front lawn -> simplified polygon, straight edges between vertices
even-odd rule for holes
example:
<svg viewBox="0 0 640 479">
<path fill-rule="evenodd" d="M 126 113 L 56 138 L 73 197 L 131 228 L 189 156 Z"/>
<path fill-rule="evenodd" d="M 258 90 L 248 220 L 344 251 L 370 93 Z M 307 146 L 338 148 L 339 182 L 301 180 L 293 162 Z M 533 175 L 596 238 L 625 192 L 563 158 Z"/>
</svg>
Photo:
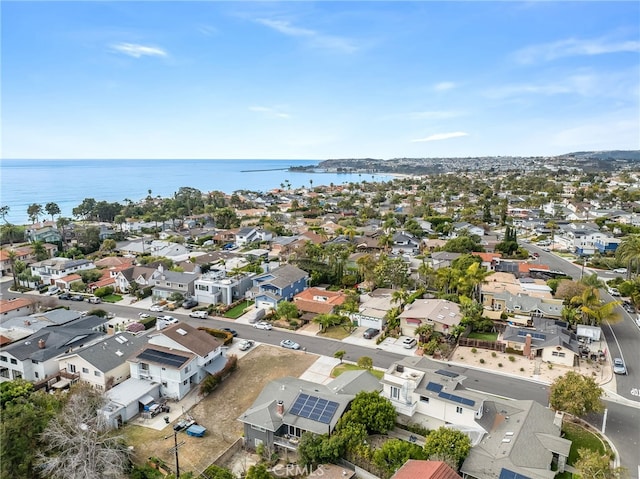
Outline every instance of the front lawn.
<svg viewBox="0 0 640 479">
<path fill-rule="evenodd" d="M 236 319 L 244 314 L 244 310 L 249 307 L 252 303 L 252 301 L 244 301 L 229 310 L 224 314 L 224 318 L 225 317 L 232 319 Z"/>
<path fill-rule="evenodd" d="M 569 422 L 564 422 L 562 429 L 565 438 L 572 441 L 570 452 L 567 461 L 568 465 L 574 465 L 578 458 L 578 450 L 581 449 L 597 450 L 599 453 L 604 454 L 606 450 L 604 444 L 598 435 L 577 424 Z"/>
<path fill-rule="evenodd" d="M 332 326 L 326 329 L 325 331 L 318 333 L 318 336 L 335 339 L 337 340 L 341 340 L 347 337 L 351 334 L 350 331 L 343 326 L 339 325 L 340 326 Z"/>
<path fill-rule="evenodd" d="M 342 363 L 342 364 L 337 365 L 332 371 L 330 376 L 334 378 L 346 371 L 362 370 L 365 369 L 353 364 Z M 376 377 L 381 380 L 384 375 L 384 371 L 377 370 L 375 369 L 371 369 L 370 372 Z"/>
<path fill-rule="evenodd" d="M 108 295 L 101 298 L 103 302 L 111 303 L 115 303 L 120 301 L 122 300 L 122 296 L 117 294 L 110 294 L 112 295 Z"/>
<path fill-rule="evenodd" d="M 471 332 L 468 336 L 469 339 L 475 339 L 487 341 L 497 341 L 498 333 L 486 332 Z"/>
</svg>

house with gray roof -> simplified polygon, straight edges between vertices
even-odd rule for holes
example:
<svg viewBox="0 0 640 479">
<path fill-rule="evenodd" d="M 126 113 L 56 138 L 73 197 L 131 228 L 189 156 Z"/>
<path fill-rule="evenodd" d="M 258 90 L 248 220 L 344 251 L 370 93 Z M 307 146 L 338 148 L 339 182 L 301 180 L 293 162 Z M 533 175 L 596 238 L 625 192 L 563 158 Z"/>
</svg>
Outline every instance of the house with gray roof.
<svg viewBox="0 0 640 479">
<path fill-rule="evenodd" d="M 444 426 L 458 430 L 466 434 L 471 440 L 472 448 L 461 469 L 462 476 L 466 478 L 484 479 L 511 478 L 551 479 L 564 469 L 571 445 L 571 441 L 561 438 L 561 415 L 533 401 L 527 400 L 501 400 L 464 388 L 463 383 L 466 377 L 446 367 L 434 370 L 430 361 L 419 357 L 408 357 L 391 365 L 384 374 L 382 395 L 390 400 L 398 413 L 399 422 L 419 424 L 431 430 Z M 557 471 L 552 471 L 552 463 L 557 467 Z"/>
<path fill-rule="evenodd" d="M 431 267 L 435 270 L 446 267 L 450 267 L 453 261 L 462 255 L 461 253 L 457 253 L 441 251 L 439 252 L 435 252 L 431 254 Z"/>
<path fill-rule="evenodd" d="M 137 335 L 126 332 L 122 332 L 108 337 L 101 341 L 58 358 L 59 369 L 74 372 L 79 375 L 79 380 L 86 382 L 98 390 L 105 391 L 116 385 L 121 383 L 130 377 L 130 368 L 126 358 L 145 345 L 149 338 L 144 334 Z"/>
<path fill-rule="evenodd" d="M 94 269 L 95 267 L 92 261 L 85 259 L 71 259 L 59 257 L 55 257 L 34 263 L 30 265 L 31 272 L 32 276 L 39 276 L 44 284 L 55 284 L 55 281 L 69 275 L 83 270 Z"/>
<path fill-rule="evenodd" d="M 74 326 L 73 324 L 65 324 L 60 326 L 51 326 L 43 328 L 30 336 L 0 349 L 0 382 L 21 378 L 30 381 L 38 382 L 55 375 L 59 372 L 58 357 L 97 341 L 105 334 L 90 328 Z"/>
<path fill-rule="evenodd" d="M 163 266 L 159 265 L 157 269 L 151 276 L 149 283 L 153 288 L 152 293 L 154 298 L 163 299 L 167 299 L 175 293 L 183 294 L 183 297 L 193 296 L 194 292 L 194 284 L 199 275 L 190 273 L 185 273 L 165 270 Z"/>
<path fill-rule="evenodd" d="M 267 384 L 251 406 L 237 419 L 244 424 L 245 447 L 254 450 L 262 443 L 269 450 L 296 450 L 301 436 L 305 432 L 320 434 L 331 433 L 357 393 L 361 391 L 378 391 L 380 387 L 379 381 L 368 371 L 347 371 L 326 385 L 319 384 L 298 378 L 288 377 L 279 378 Z"/>
<path fill-rule="evenodd" d="M 533 317 L 531 323 L 533 327 L 526 327 L 515 324 L 509 324 L 498 339 L 506 344 L 508 348 L 512 348 L 518 351 L 523 351 L 523 355 L 535 358 L 539 358 L 545 362 L 571 367 L 577 365 L 581 349 L 581 345 L 576 334 L 568 328 L 568 323 L 559 320 L 537 317 Z"/>
<path fill-rule="evenodd" d="M 263 273 L 252 278 L 253 286 L 246 294 L 247 299 L 254 299 L 258 308 L 271 309 L 277 308 L 277 304 L 283 301 L 291 301 L 295 295 L 308 288 L 309 274 L 305 271 L 290 264 L 286 264 L 273 270 Z"/>
<path fill-rule="evenodd" d="M 165 397 L 180 400 L 194 387 L 200 383 L 208 374 L 214 374 L 224 368 L 227 358 L 223 355 L 222 342 L 204 331 L 195 328 L 185 323 L 180 322 L 150 335 L 147 343 L 128 357 L 131 378 L 143 380 L 160 384 L 160 393 Z"/>
</svg>

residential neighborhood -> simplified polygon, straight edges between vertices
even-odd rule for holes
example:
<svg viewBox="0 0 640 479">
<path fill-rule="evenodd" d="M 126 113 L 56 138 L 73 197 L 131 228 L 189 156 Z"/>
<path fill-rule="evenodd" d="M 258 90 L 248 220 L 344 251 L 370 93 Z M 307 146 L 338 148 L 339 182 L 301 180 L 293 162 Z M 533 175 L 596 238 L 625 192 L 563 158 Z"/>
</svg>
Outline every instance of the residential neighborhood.
<svg viewBox="0 0 640 479">
<path fill-rule="evenodd" d="M 197 467 L 219 466 L 241 450 L 277 471 L 278 464 L 339 466 L 350 477 L 457 477 L 481 479 L 570 477 L 580 466 L 571 430 L 576 420 L 569 406 L 551 397 L 554 384 L 576 373 L 595 388 L 607 385 L 607 394 L 633 402 L 633 390 L 625 384 L 639 372 L 627 345 L 607 343 L 605 326 L 628 325 L 636 332 L 636 309 L 640 307 L 639 243 L 640 173 L 634 170 L 586 172 L 574 167 L 559 172 L 550 164 L 523 175 L 496 171 L 489 180 L 478 172 L 458 173 L 454 183 L 448 174 L 397 177 L 390 185 L 367 183 L 275 189 L 268 192 L 203 192 L 193 189 L 180 190 L 172 201 L 188 201 L 191 214 L 168 214 L 168 199 L 152 198 L 130 203 L 107 219 L 89 211 L 82 219 L 34 222 L 21 232 L 4 225 L 1 255 L 3 295 L 0 301 L 0 387 L 29 383 L 30 393 L 59 397 L 79 389 L 99 396 L 102 402 L 96 414 L 108 429 L 127 432 L 134 428 L 162 431 L 214 441 L 216 424 L 194 419 L 193 412 L 213 400 L 238 425 L 221 432 L 220 458 Z M 462 371 L 477 369 L 503 378 L 518 377 L 550 389 L 547 401 L 491 395 Z M 265 373 L 251 379 L 254 392 L 232 407 L 224 399 L 225 384 L 243 374 L 243 364 L 256 360 Z M 324 372 L 269 377 L 275 354 L 289 354 L 301 366 L 316 357 Z M 363 397 L 374 397 L 391 422 L 378 430 L 358 414 Z M 441 433 L 459 445 L 447 454 L 428 452 Z M 394 442 L 409 458 L 398 465 L 381 457 Z M 336 456 L 317 451 L 332 440 Z M 157 452 L 169 472 L 173 455 Z M 608 465 L 619 468 L 622 459 L 612 452 Z"/>
</svg>

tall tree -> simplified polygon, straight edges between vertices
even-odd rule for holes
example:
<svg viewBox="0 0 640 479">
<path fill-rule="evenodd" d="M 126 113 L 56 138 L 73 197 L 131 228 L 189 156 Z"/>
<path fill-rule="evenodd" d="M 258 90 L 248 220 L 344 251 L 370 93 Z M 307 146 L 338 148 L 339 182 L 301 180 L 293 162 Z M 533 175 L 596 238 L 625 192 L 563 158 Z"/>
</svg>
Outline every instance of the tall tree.
<svg viewBox="0 0 640 479">
<path fill-rule="evenodd" d="M 54 215 L 59 215 L 61 212 L 60 208 L 57 203 L 52 202 L 48 202 L 45 206 L 45 210 L 51 217 L 52 223 L 54 220 Z"/>
<path fill-rule="evenodd" d="M 102 415 L 96 411 L 105 404 L 105 398 L 88 386 L 80 386 L 73 391 L 64 408 L 49 424 L 42 434 L 44 446 L 38 456 L 42 475 L 54 479 L 100 479 L 106 477 L 123 478 L 130 462 L 129 453 L 122 438 L 109 429 Z"/>
<path fill-rule="evenodd" d="M 3 205 L 1 206 L 0 207 L 0 215 L 5 223 L 7 223 L 6 218 L 10 210 L 10 207 L 7 205 Z"/>
<path fill-rule="evenodd" d="M 341 420 L 343 422 L 356 422 L 364 425 L 369 434 L 385 434 L 394 427 L 397 413 L 391 402 L 387 399 L 379 395 L 377 391 L 368 392 L 362 391 L 356 395 L 351 404 L 351 409 L 345 414 Z"/>
<path fill-rule="evenodd" d="M 39 218 L 42 214 L 42 205 L 34 203 L 28 206 L 27 211 L 29 218 L 32 222 L 32 223 L 36 223 L 39 219 Z"/>
<path fill-rule="evenodd" d="M 601 399 L 603 390 L 592 377 L 588 377 L 573 371 L 569 371 L 564 375 L 554 380 L 550 387 L 549 403 L 553 409 L 566 412 L 575 416 L 581 417 L 592 412 L 600 412 L 604 410 L 604 405 Z"/>
<path fill-rule="evenodd" d="M 35 241 L 32 245 L 32 251 L 35 256 L 36 261 L 42 261 L 49 258 L 49 253 L 47 249 L 45 247 L 43 242 L 41 241 Z"/>
<path fill-rule="evenodd" d="M 62 237 L 62 246 L 63 250 L 66 249 L 67 243 L 66 227 L 72 222 L 69 218 L 59 216 L 56 222 L 57 227 L 60 231 L 60 233 Z"/>
<path fill-rule="evenodd" d="M 628 476 L 625 469 L 621 467 L 612 467 L 609 454 L 601 453 L 596 450 L 592 450 L 581 447 L 578 451 L 578 459 L 574 465 L 581 477 L 587 479 L 621 479 Z"/>
<path fill-rule="evenodd" d="M 17 254 L 14 250 L 9 250 L 7 254 L 13 278 L 13 289 L 16 290 L 18 286 L 17 279 L 17 274 L 18 274 L 16 270 Z"/>
<path fill-rule="evenodd" d="M 471 446 L 470 438 L 464 433 L 458 430 L 444 427 L 441 427 L 430 432 L 426 438 L 425 442 L 424 451 L 430 460 L 438 460 L 443 461 L 450 465 L 454 470 L 458 470 L 462 463 L 469 453 Z"/>
<path fill-rule="evenodd" d="M 627 265 L 627 278 L 631 277 L 632 273 L 638 274 L 640 271 L 640 234 L 631 234 L 624 237 L 621 241 L 615 253 L 617 259 Z"/>
</svg>

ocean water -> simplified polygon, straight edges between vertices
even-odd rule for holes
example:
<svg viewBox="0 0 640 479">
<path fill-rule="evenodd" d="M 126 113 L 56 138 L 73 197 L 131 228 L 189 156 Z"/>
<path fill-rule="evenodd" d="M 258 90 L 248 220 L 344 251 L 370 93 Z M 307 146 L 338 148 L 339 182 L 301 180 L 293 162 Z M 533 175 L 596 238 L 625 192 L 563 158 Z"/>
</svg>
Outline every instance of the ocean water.
<svg viewBox="0 0 640 479">
<path fill-rule="evenodd" d="M 49 202 L 57 203 L 65 217 L 72 217 L 72 209 L 77 206 L 86 198 L 123 203 L 124 198 L 136 201 L 145 198 L 150 190 L 152 196 L 170 197 L 182 186 L 197 188 L 204 192 L 219 191 L 230 193 L 238 190 L 267 191 L 289 181 L 292 188 L 366 181 L 371 182 L 389 181 L 392 177 L 384 175 L 307 172 L 302 173 L 285 171 L 290 166 L 317 165 L 319 161 L 311 160 L 183 160 L 1 160 L 0 165 L 0 204 L 11 208 L 5 220 L 15 224 L 29 224 L 27 209 L 30 204 L 37 203 L 43 206 Z"/>
</svg>

